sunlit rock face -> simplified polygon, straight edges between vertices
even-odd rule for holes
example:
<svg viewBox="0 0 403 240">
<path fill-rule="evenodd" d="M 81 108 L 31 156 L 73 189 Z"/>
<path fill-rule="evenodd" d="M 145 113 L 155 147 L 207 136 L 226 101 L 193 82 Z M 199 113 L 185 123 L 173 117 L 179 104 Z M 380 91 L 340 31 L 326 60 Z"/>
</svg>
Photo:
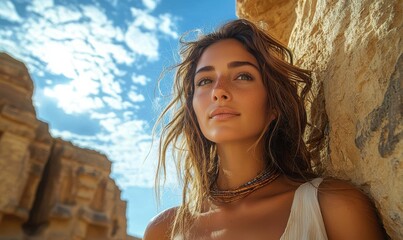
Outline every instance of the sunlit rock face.
<svg viewBox="0 0 403 240">
<path fill-rule="evenodd" d="M 278 38 L 294 52 L 296 65 L 312 70 L 315 82 L 313 88 L 313 98 L 307 106 L 309 113 L 309 120 L 325 133 L 320 146 L 313 154 L 324 163 L 327 174 L 350 180 L 370 195 L 378 208 L 387 232 L 392 239 L 403 239 L 403 162 L 403 131 L 402 114 L 403 110 L 402 91 L 403 68 L 402 45 L 403 28 L 402 5 L 400 0 L 325 1 L 305 0 L 293 1 L 237 0 L 237 13 L 239 17 L 246 18 L 255 22 L 264 21 L 270 34 Z M 309 131 L 308 134 L 318 134 L 318 131 Z"/>
<path fill-rule="evenodd" d="M 238 17 L 249 19 L 253 21 L 258 24 L 262 24 L 269 29 L 268 33 L 284 44 L 286 45 L 290 36 L 292 30 L 296 20 L 296 16 L 295 9 L 297 5 L 297 1 L 293 0 L 284 0 L 280 1 L 276 0 L 238 0 L 236 5 L 237 13 Z"/>
<path fill-rule="evenodd" d="M 0 203 L 0 239 L 106 239 L 110 240 L 130 239 L 126 233 L 126 202 L 120 199 L 120 191 L 113 180 L 109 177 L 111 166 L 110 161 L 103 155 L 94 151 L 80 148 L 60 139 L 54 139 L 50 136 L 47 124 L 36 119 L 35 109 L 32 104 L 33 83 L 24 64 L 0 52 Z"/>
</svg>

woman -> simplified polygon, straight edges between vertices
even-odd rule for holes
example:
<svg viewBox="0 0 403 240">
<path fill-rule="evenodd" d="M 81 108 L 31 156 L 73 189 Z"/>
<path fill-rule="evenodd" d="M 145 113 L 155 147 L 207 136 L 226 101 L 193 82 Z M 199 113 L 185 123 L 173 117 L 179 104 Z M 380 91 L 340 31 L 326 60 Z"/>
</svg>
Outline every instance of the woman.
<svg viewBox="0 0 403 240">
<path fill-rule="evenodd" d="M 159 170 L 165 170 L 165 156 L 170 145 L 176 154 L 177 166 L 183 173 L 184 186 L 181 206 L 167 210 L 153 219 L 147 228 L 144 239 L 266 239 L 383 239 L 382 229 L 378 223 L 374 209 L 364 194 L 345 182 L 319 178 L 312 165 L 309 153 L 302 137 L 307 123 L 304 100 L 311 87 L 310 73 L 292 65 L 291 52 L 250 22 L 243 20 L 235 20 L 224 25 L 215 32 L 201 37 L 196 41 L 183 43 L 181 53 L 183 60 L 178 66 L 174 85 L 175 97 L 159 119 L 172 112 L 173 116 L 169 123 L 163 128 L 160 146 Z"/>
</svg>

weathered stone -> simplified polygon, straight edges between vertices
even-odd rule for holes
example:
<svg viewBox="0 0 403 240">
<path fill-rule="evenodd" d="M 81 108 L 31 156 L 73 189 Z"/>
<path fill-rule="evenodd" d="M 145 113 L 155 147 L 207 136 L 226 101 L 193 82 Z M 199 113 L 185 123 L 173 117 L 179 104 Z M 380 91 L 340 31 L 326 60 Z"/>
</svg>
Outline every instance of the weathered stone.
<svg viewBox="0 0 403 240">
<path fill-rule="evenodd" d="M 24 89 L 24 92 L 28 93 L 28 97 L 32 97 L 33 91 L 33 84 L 32 80 L 29 75 L 26 66 L 21 62 L 13 58 L 5 53 L 0 53 L 0 76 L 4 79 L 6 83 L 15 88 L 19 88 Z"/>
<path fill-rule="evenodd" d="M 10 214 L 15 212 L 22 193 L 23 187 L 28 176 L 28 148 L 29 142 L 27 139 L 6 132 L 1 135 L 0 144 L 0 168 L 3 174 L 0 175 L 0 195 L 2 196 L 0 199 L 0 210 L 4 213 Z"/>
<path fill-rule="evenodd" d="M 254 21 L 263 20 L 268 24 L 268 29 L 272 35 L 279 37 L 290 35 L 286 42 L 294 54 L 297 65 L 312 70 L 315 82 L 312 90 L 313 100 L 307 105 L 309 112 L 309 120 L 318 127 L 319 131 L 311 131 L 307 134 L 324 134 L 320 147 L 314 155 L 322 160 L 327 174 L 350 180 L 368 193 L 374 201 L 379 211 L 386 230 L 392 239 L 403 239 L 403 166 L 402 162 L 403 150 L 403 123 L 402 119 L 403 109 L 401 82 L 403 78 L 402 41 L 403 31 L 402 2 L 398 0 L 326 1 L 305 0 L 293 1 L 298 4 L 293 8 L 274 3 L 270 6 L 272 1 L 258 0 L 238 0 L 238 15 Z M 295 23 L 283 29 L 277 27 L 280 16 L 295 16 Z"/>
<path fill-rule="evenodd" d="M 34 110 L 31 99 L 33 86 L 27 70 L 23 64 L 15 60 L 11 59 L 8 55 L 0 54 L 0 146 L 0 169 L 2 169 L 0 176 L 0 215 L 2 215 L 0 222 L 0 238 L 12 239 L 13 238 L 20 239 L 24 235 L 21 227 L 24 222 L 28 220 L 30 210 L 36 195 L 37 186 L 42 175 L 43 168 L 47 161 L 52 141 L 49 133 L 37 135 L 38 130 L 43 128 L 43 123 L 36 119 Z M 41 140 L 36 137 L 40 136 Z"/>
<path fill-rule="evenodd" d="M 21 124 L 12 120 L 8 118 L 4 118 L 0 113 L 0 131 L 3 132 L 7 132 L 29 139 L 33 140 L 35 137 L 35 131 L 32 127 Z"/>
<path fill-rule="evenodd" d="M 95 151 L 79 148 L 60 139 L 54 139 L 50 136 L 47 124 L 36 119 L 35 111 L 31 100 L 33 88 L 32 82 L 25 65 L 0 52 L 0 170 L 0 239 L 15 239 L 48 240 L 61 239 L 66 240 L 75 239 L 97 239 L 112 240 L 131 239 L 126 233 L 126 203 L 120 199 L 120 192 L 115 183 L 110 177 L 111 163 L 105 156 Z"/>
<path fill-rule="evenodd" d="M 57 139 L 54 144 L 52 154 L 47 165 L 40 187 L 41 197 L 37 199 L 31 212 L 31 216 L 27 224 L 35 234 L 43 237 L 43 239 L 52 239 L 53 236 L 65 234 L 68 239 L 95 239 L 95 236 L 103 236 L 103 239 L 116 239 L 112 235 L 113 206 L 121 202 L 120 197 L 108 198 L 106 183 L 110 173 L 110 163 L 105 156 L 93 151 L 76 147 L 70 143 Z M 62 219 L 65 223 L 65 227 L 61 229 L 59 226 Z M 36 231 L 42 228 L 44 222 L 48 227 L 41 231 Z M 121 228 L 121 232 L 125 235 L 125 228 Z M 116 185 L 112 185 L 112 190 L 117 189 Z M 125 213 L 119 217 L 124 219 Z"/>
<path fill-rule="evenodd" d="M 3 96 L 0 100 L 0 107 L 4 102 L 14 106 L 19 110 L 28 112 L 35 113 L 31 98 L 33 93 L 33 83 L 28 73 L 27 69 L 23 63 L 16 60 L 4 53 L 0 53 L 0 96 Z"/>
<path fill-rule="evenodd" d="M 282 43 L 286 45 L 290 36 L 293 27 L 296 19 L 295 9 L 297 5 L 297 0 L 284 0 L 280 1 L 276 0 L 237 0 L 236 11 L 238 16 L 241 16 L 242 18 L 249 19 L 259 24 L 265 24 L 264 28 L 265 27 L 269 30 L 269 34 L 273 36 Z"/>
</svg>

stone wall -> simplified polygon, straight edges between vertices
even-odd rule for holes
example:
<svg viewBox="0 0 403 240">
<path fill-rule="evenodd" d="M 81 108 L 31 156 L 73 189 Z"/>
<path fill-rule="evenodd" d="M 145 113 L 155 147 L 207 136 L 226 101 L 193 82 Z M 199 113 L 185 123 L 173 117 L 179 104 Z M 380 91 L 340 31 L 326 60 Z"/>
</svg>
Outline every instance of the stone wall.
<svg viewBox="0 0 403 240">
<path fill-rule="evenodd" d="M 387 232 L 392 239 L 403 239 L 403 141 L 403 125 L 402 116 L 403 112 L 402 89 L 403 69 L 402 44 L 403 2 L 399 0 L 324 1 L 310 0 L 281 1 L 267 0 L 237 0 L 237 16 L 256 22 L 265 22 L 269 33 L 282 41 L 294 52 L 296 65 L 312 70 L 315 82 L 313 88 L 313 98 L 308 106 L 309 120 L 325 133 L 320 149 L 316 152 L 322 161 L 328 174 L 344 179 L 350 180 L 372 197 L 379 211 Z M 311 131 L 307 134 L 317 134 Z"/>
<path fill-rule="evenodd" d="M 110 176 L 111 162 L 103 155 L 94 151 L 80 148 L 60 139 L 54 139 L 50 136 L 47 124 L 37 119 L 32 103 L 33 83 L 24 64 L 0 52 L 0 191 L 0 239 L 54 240 L 61 239 L 65 240 L 94 239 L 114 240 L 135 239 L 126 235 L 126 202 L 120 199 L 120 191 Z"/>
</svg>

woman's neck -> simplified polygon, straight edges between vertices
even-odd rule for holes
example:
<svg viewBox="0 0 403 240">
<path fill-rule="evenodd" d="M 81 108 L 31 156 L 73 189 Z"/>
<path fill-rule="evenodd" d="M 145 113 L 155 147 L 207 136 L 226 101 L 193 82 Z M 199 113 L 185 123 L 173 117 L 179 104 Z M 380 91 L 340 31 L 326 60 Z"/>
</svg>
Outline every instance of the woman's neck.
<svg viewBox="0 0 403 240">
<path fill-rule="evenodd" d="M 262 152 L 262 146 L 251 147 L 251 144 L 229 143 L 227 144 L 217 144 L 217 151 L 219 158 L 219 172 L 217 182 L 217 187 L 223 190 L 234 189 L 249 181 L 254 178 L 263 171 L 266 165 Z"/>
</svg>

